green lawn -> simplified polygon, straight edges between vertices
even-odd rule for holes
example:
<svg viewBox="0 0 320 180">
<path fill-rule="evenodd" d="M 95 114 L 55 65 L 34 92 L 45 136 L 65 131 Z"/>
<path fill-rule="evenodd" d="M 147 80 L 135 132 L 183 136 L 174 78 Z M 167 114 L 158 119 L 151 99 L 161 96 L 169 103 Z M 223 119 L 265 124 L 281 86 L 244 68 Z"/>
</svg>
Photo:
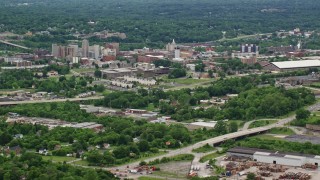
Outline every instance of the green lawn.
<svg viewBox="0 0 320 180">
<path fill-rule="evenodd" d="M 74 71 L 80 73 L 93 72 L 96 70 L 93 68 L 88 68 L 90 69 L 86 68 L 74 68 L 76 69 L 71 69 Z"/>
<path fill-rule="evenodd" d="M 153 103 L 148 104 L 148 107 L 144 108 L 148 111 L 154 111 L 155 109 L 155 107 Z"/>
<path fill-rule="evenodd" d="M 184 178 L 187 176 L 182 176 L 181 174 L 170 172 L 158 171 L 154 171 L 153 174 L 159 176 L 167 178 Z"/>
<path fill-rule="evenodd" d="M 194 84 L 203 83 L 208 82 L 208 83 L 212 81 L 211 79 L 195 79 L 191 78 L 183 79 L 180 78 L 176 79 L 167 79 L 164 81 L 169 83 L 173 82 L 177 84 L 189 85 Z"/>
<path fill-rule="evenodd" d="M 50 160 L 54 162 L 65 162 L 63 161 L 67 162 L 77 159 L 73 157 L 59 156 L 42 156 L 43 160 L 47 160 L 51 161 Z"/>
<path fill-rule="evenodd" d="M 265 126 L 272 124 L 277 122 L 277 120 L 260 120 L 258 121 L 253 122 L 249 125 L 249 129 L 254 128 Z"/>
<path fill-rule="evenodd" d="M 263 134 L 261 135 L 259 135 L 251 137 L 249 138 L 258 138 L 268 140 L 285 140 L 282 138 L 275 137 L 271 135 L 267 135 Z"/>
<path fill-rule="evenodd" d="M 79 160 L 81 161 L 76 161 L 73 163 L 72 164 L 83 166 L 88 166 L 89 165 L 88 161 L 84 160 Z"/>
<path fill-rule="evenodd" d="M 101 94 L 106 95 L 107 95 L 113 92 L 114 91 L 108 90 L 107 89 Z"/>
<path fill-rule="evenodd" d="M 160 178 L 149 177 L 141 176 L 143 177 L 139 177 L 138 180 L 164 180 Z"/>
<path fill-rule="evenodd" d="M 221 156 L 222 156 L 226 154 L 222 154 L 215 152 L 216 153 L 212 153 L 204 156 L 200 158 L 200 162 L 203 163 L 212 159 L 214 159 Z"/>
<path fill-rule="evenodd" d="M 205 153 L 215 150 L 215 148 L 210 146 L 211 145 L 207 144 L 203 146 L 192 150 L 192 152 L 201 153 Z"/>
<path fill-rule="evenodd" d="M 316 83 L 312 83 L 311 86 L 312 87 L 316 88 L 320 88 L 320 83 L 318 82 L 314 82 Z"/>
<path fill-rule="evenodd" d="M 294 131 L 288 128 L 284 127 L 276 127 L 278 128 L 273 128 L 269 130 L 269 133 L 274 134 L 287 135 L 291 135 L 295 134 Z"/>
</svg>

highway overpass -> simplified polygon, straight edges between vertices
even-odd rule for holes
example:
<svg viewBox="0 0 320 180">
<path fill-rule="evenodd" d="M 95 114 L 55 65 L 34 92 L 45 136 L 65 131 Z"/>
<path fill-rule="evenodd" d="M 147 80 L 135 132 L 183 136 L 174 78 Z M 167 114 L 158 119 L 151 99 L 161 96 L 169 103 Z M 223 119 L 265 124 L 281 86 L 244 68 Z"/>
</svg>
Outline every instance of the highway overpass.
<svg viewBox="0 0 320 180">
<path fill-rule="evenodd" d="M 6 41 L 0 40 L 0 44 L 1 43 L 12 46 L 17 47 L 23 49 L 29 50 L 30 48 L 23 46 L 12 43 Z"/>
</svg>

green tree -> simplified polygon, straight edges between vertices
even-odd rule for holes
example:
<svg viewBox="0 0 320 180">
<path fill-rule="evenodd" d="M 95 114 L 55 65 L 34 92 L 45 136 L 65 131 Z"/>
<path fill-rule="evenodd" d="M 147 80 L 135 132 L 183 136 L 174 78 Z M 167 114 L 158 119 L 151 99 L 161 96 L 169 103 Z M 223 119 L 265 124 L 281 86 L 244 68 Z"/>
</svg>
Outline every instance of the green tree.
<svg viewBox="0 0 320 180">
<path fill-rule="evenodd" d="M 256 175 L 253 173 L 249 173 L 247 176 L 247 180 L 255 180 Z"/>
<path fill-rule="evenodd" d="M 99 70 L 95 70 L 94 75 L 95 77 L 100 78 L 102 77 L 102 72 Z"/>
<path fill-rule="evenodd" d="M 219 120 L 215 126 L 214 129 L 217 133 L 222 134 L 226 134 L 227 132 L 226 123 L 224 121 L 220 120 Z"/>
<path fill-rule="evenodd" d="M 229 132 L 237 132 L 238 130 L 238 123 L 233 121 L 233 122 L 230 123 L 229 128 Z"/>
<path fill-rule="evenodd" d="M 84 177 L 85 180 L 98 180 L 99 178 L 99 177 L 96 171 L 92 170 L 87 170 L 87 171 Z"/>
<path fill-rule="evenodd" d="M 300 109 L 296 111 L 296 118 L 297 120 L 301 120 L 309 118 L 311 113 L 310 111 L 304 109 Z"/>
<path fill-rule="evenodd" d="M 149 143 L 147 143 L 149 142 L 145 140 L 142 140 L 138 143 L 138 147 L 141 152 L 145 152 L 149 151 L 150 147 Z"/>
</svg>

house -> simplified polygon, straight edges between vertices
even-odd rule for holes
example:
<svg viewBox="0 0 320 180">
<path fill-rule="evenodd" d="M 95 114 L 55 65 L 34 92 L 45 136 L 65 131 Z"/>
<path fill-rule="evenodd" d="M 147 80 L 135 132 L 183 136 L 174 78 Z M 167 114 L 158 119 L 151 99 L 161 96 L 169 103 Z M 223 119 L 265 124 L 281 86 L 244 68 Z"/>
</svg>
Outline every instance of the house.
<svg viewBox="0 0 320 180">
<path fill-rule="evenodd" d="M 146 114 L 147 112 L 147 110 L 134 109 L 131 109 L 127 110 L 127 113 L 134 114 Z"/>
<path fill-rule="evenodd" d="M 38 153 L 42 155 L 48 155 L 48 153 L 47 149 L 42 148 L 40 149 L 39 149 Z"/>
<path fill-rule="evenodd" d="M 54 150 L 60 150 L 61 149 L 61 145 L 60 144 L 56 144 L 58 145 L 55 145 Z"/>
<path fill-rule="evenodd" d="M 19 146 L 7 147 L 5 151 L 6 151 L 7 155 L 8 155 L 12 152 L 16 154 L 14 155 L 20 155 L 21 154 L 21 150 L 22 150 L 20 146 L 18 145 Z"/>
<path fill-rule="evenodd" d="M 58 76 L 60 74 L 56 71 L 49 71 L 47 74 L 47 76 L 51 77 Z"/>
<path fill-rule="evenodd" d="M 13 138 L 18 139 L 22 139 L 23 138 L 23 134 L 17 134 L 13 136 L 15 137 Z"/>
<path fill-rule="evenodd" d="M 109 149 L 110 148 L 110 144 L 106 143 L 104 143 L 103 146 L 104 149 Z"/>
</svg>

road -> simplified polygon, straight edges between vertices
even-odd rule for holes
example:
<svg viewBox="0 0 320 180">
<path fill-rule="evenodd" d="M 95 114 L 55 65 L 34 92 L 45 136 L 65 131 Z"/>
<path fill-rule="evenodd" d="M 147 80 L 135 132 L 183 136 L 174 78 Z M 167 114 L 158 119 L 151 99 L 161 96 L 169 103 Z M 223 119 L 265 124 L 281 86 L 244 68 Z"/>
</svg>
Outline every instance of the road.
<svg viewBox="0 0 320 180">
<path fill-rule="evenodd" d="M 276 123 L 271 124 L 267 126 L 249 129 L 244 130 L 224 135 L 205 140 L 189 146 L 168 152 L 169 153 L 160 156 L 147 159 L 143 160 L 147 162 L 152 161 L 156 159 L 160 159 L 164 157 L 168 157 L 175 156 L 181 154 L 196 154 L 192 152 L 192 150 L 203 146 L 206 144 L 213 145 L 227 140 L 250 135 L 259 133 L 264 132 L 271 129 L 272 128 L 276 127 L 280 127 L 294 120 L 295 119 L 295 115 L 294 115 L 281 119 Z M 110 168 L 105 168 L 108 170 L 114 171 L 117 169 L 121 171 L 123 171 L 127 170 L 127 166 L 129 166 L 129 169 L 135 167 L 139 165 L 139 162 L 133 162 L 135 163 L 130 163 L 125 165 L 112 167 Z M 319 110 L 320 108 L 320 102 L 317 103 L 308 107 L 308 110 L 312 111 Z M 193 164 L 201 164 L 197 161 L 201 158 L 196 155 L 197 158 L 193 161 Z"/>
<path fill-rule="evenodd" d="M 61 102 L 72 101 L 70 102 L 76 101 L 93 100 L 101 99 L 105 96 L 93 96 L 95 97 L 79 98 L 73 98 L 59 99 L 43 100 L 26 101 L 14 101 L 0 102 L 0 106 L 15 105 L 22 104 L 26 104 L 43 103 L 57 102 Z"/>
<path fill-rule="evenodd" d="M 24 49 L 29 50 L 30 48 L 23 46 L 11 43 L 6 41 L 0 40 L 0 43 L 2 43 L 12 46 Z"/>
<path fill-rule="evenodd" d="M 272 35 L 272 33 L 265 33 L 263 34 L 258 34 L 248 35 L 244 35 L 233 38 L 226 39 L 228 38 L 218 40 L 218 42 L 228 41 L 237 40 L 251 38 L 257 37 L 265 35 Z"/>
<path fill-rule="evenodd" d="M 245 130 L 249 129 L 249 127 L 253 122 L 260 121 L 271 120 L 276 121 L 279 119 L 261 119 L 257 120 L 254 120 L 246 122 L 244 125 L 241 129 L 241 130 Z"/>
</svg>

